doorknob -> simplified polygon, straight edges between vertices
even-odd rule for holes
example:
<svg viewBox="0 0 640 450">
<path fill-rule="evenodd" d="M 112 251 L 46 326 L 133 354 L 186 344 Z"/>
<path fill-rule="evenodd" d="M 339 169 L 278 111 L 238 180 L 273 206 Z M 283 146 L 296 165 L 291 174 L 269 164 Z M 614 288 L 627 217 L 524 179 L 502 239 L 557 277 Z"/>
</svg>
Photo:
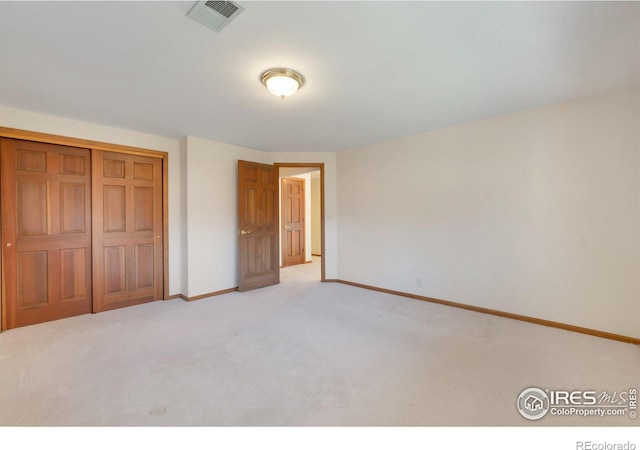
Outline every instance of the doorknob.
<svg viewBox="0 0 640 450">
<path fill-rule="evenodd" d="M 12 243 L 6 243 L 6 247 L 11 247 L 12 245 Z"/>
<path fill-rule="evenodd" d="M 240 233 L 242 236 L 247 235 L 248 235 L 252 232 L 245 230 L 241 230 Z"/>
<path fill-rule="evenodd" d="M 291 229 L 291 227 L 286 225 L 282 227 L 285 229 Z"/>
</svg>

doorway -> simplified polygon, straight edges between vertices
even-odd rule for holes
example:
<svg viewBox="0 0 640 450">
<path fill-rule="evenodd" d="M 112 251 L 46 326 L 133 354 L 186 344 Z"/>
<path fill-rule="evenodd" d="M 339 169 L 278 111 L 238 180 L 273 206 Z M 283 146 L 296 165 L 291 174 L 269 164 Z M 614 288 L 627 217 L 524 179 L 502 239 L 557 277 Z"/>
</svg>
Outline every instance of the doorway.
<svg viewBox="0 0 640 450">
<path fill-rule="evenodd" d="M 323 165 L 307 163 L 275 163 L 278 171 L 280 194 L 280 228 L 281 232 L 280 247 L 280 267 L 284 269 L 294 265 L 309 264 L 304 270 L 307 274 L 312 270 L 314 274 L 314 278 L 324 280 L 324 262 L 323 258 L 324 232 L 324 180 Z M 287 270 L 293 273 L 301 272 L 302 268 Z"/>
<path fill-rule="evenodd" d="M 306 172 L 319 170 L 320 252 L 318 257 L 320 269 L 320 281 L 325 282 L 325 255 L 324 188 L 324 163 L 285 163 L 265 164 L 256 162 L 239 160 L 237 167 L 238 241 L 238 291 L 244 291 L 269 286 L 280 282 L 280 268 L 279 259 L 281 254 L 280 245 L 279 188 L 279 173 L 282 168 L 307 168 Z"/>
</svg>

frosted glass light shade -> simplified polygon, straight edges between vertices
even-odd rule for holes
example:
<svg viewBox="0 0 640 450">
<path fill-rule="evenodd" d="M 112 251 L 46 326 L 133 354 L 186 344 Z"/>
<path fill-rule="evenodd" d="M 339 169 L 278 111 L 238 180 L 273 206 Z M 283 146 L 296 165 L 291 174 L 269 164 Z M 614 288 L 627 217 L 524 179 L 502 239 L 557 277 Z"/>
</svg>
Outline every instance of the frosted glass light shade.
<svg viewBox="0 0 640 450">
<path fill-rule="evenodd" d="M 283 69 L 271 69 L 263 73 L 261 77 L 262 82 L 270 92 L 282 98 L 283 99 L 296 93 L 303 83 L 302 75 L 290 69 Z"/>
<path fill-rule="evenodd" d="M 267 80 L 266 83 L 268 90 L 275 95 L 283 97 L 289 96 L 295 94 L 299 88 L 298 82 L 291 78 L 284 76 L 276 76 Z"/>
</svg>

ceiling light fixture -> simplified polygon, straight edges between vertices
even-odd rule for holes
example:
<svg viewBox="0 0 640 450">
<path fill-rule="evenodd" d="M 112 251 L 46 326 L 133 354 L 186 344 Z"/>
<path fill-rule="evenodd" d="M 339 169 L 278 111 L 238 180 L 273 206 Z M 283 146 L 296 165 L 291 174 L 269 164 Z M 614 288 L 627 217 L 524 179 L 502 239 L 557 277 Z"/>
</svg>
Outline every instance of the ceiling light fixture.
<svg viewBox="0 0 640 450">
<path fill-rule="evenodd" d="M 304 83 L 304 79 L 301 74 L 291 69 L 283 68 L 273 68 L 262 73 L 261 78 L 262 83 L 264 84 L 271 93 L 280 97 L 284 100 L 285 97 L 295 94 Z"/>
</svg>

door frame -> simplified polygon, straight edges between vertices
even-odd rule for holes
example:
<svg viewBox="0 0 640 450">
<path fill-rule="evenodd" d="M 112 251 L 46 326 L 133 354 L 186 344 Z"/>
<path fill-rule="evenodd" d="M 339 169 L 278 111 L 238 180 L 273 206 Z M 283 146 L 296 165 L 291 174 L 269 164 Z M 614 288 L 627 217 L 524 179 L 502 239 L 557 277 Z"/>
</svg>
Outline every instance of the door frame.
<svg viewBox="0 0 640 450">
<path fill-rule="evenodd" d="M 163 299 L 169 299 L 169 244 L 168 239 L 169 235 L 168 220 L 168 153 L 160 151 L 122 145 L 82 139 L 51 134 L 4 127 L 0 127 L 0 137 L 52 144 L 89 149 L 90 151 L 99 150 L 158 158 L 162 159 L 162 180 L 163 236 Z M 5 299 L 3 281 L 0 276 L 0 286 L 1 298 L 0 313 L 4 319 L 5 303 Z M 6 330 L 3 319 L 0 331 Z M 0 274 L 2 267 L 2 260 L 0 251 Z M 0 236 L 0 245 L 5 245 L 1 241 Z"/>
<path fill-rule="evenodd" d="M 321 219 L 320 217 L 321 235 L 321 282 L 326 282 L 325 269 L 326 254 L 325 245 L 325 194 L 324 171 L 324 163 L 298 163 L 276 162 L 274 164 L 277 170 L 278 178 L 280 178 L 280 168 L 309 168 L 313 170 L 320 169 L 320 211 Z"/>
</svg>

